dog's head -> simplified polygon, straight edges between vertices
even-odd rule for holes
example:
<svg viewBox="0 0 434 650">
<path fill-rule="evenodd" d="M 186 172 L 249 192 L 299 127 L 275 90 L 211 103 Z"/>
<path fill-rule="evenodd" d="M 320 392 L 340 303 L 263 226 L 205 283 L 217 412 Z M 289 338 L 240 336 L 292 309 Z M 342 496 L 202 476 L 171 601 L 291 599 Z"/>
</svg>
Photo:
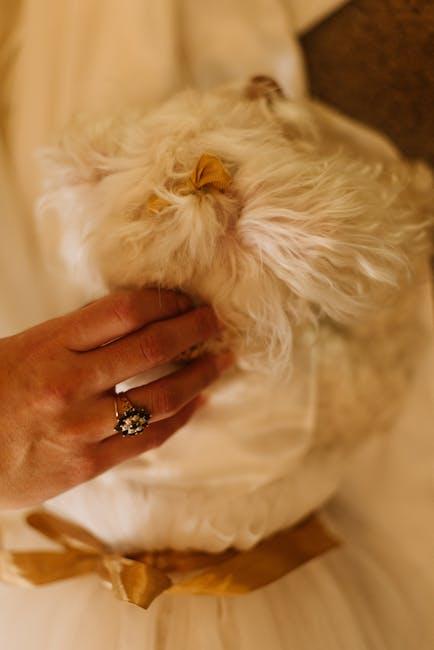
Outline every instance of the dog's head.
<svg viewBox="0 0 434 650">
<path fill-rule="evenodd" d="M 275 82 L 263 77 L 204 93 L 187 89 L 160 107 L 143 115 L 136 111 L 87 124 L 80 120 L 65 132 L 58 146 L 45 150 L 46 190 L 41 202 L 43 211 L 62 216 L 66 253 L 76 271 L 84 268 L 85 282 L 96 272 L 108 288 L 148 286 L 179 288 L 202 302 L 211 303 L 227 327 L 228 334 L 245 368 L 270 369 L 288 368 L 294 330 L 314 322 L 321 313 L 340 321 L 355 318 L 372 303 L 377 288 L 395 284 L 405 258 L 400 242 L 409 238 L 409 203 L 405 198 L 409 178 L 404 163 L 386 165 L 370 163 L 325 136 L 313 105 L 295 103 L 285 98 Z"/>
</svg>

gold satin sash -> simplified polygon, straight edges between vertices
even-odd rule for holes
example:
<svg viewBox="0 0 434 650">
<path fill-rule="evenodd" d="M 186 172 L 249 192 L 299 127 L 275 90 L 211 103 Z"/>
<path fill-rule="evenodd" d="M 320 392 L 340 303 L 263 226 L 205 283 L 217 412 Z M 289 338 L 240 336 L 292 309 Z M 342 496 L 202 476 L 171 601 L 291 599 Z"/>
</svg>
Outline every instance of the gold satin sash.
<svg viewBox="0 0 434 650">
<path fill-rule="evenodd" d="M 137 553 L 126 556 L 115 553 L 100 540 L 84 528 L 44 510 L 38 510 L 27 515 L 26 520 L 29 525 L 63 547 L 64 551 L 13 551 L 5 549 L 0 549 L 0 580 L 11 584 L 25 586 L 36 586 L 95 572 L 118 598 L 146 609 L 158 595 L 164 592 L 217 595 L 230 595 L 246 593 L 262 587 L 282 577 L 299 566 L 337 546 L 339 542 L 320 520 L 317 514 L 311 515 L 296 525 L 281 531 L 261 541 L 250 550 L 240 551 L 232 548 L 217 554 L 191 551 L 161 551 Z M 189 576 L 173 581 L 170 572 L 178 574 L 189 572 Z"/>
</svg>

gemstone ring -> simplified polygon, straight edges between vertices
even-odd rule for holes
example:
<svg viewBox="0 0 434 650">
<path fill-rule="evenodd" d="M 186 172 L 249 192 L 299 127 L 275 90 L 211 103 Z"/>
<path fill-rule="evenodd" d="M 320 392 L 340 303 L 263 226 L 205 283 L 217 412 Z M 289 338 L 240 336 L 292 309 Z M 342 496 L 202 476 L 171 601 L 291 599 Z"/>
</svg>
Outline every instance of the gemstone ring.
<svg viewBox="0 0 434 650">
<path fill-rule="evenodd" d="M 137 407 L 133 405 L 125 394 L 122 393 L 114 395 L 116 422 L 114 430 L 122 435 L 122 437 L 127 437 L 140 435 L 149 424 L 151 417 L 151 413 L 146 409 L 141 407 Z M 122 409 L 119 408 L 119 403 L 122 403 Z"/>
</svg>

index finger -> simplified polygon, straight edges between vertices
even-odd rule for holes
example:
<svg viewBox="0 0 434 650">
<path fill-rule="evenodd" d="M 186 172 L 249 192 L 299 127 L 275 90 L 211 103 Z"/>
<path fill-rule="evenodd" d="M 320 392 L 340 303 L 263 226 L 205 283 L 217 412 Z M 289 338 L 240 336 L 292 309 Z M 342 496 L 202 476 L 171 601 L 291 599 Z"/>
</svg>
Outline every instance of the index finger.
<svg viewBox="0 0 434 650">
<path fill-rule="evenodd" d="M 125 290 L 114 293 L 93 302 L 65 317 L 65 322 L 61 330 L 60 339 L 61 344 L 73 351 L 82 352 L 93 349 L 138 330 L 151 323 L 173 317 L 185 312 L 193 306 L 190 298 L 176 291 L 153 289 L 149 289 Z"/>
<path fill-rule="evenodd" d="M 112 388 L 117 384 L 141 373 L 166 364 L 172 361 L 185 351 L 219 334 L 221 330 L 221 326 L 213 310 L 209 305 L 196 308 L 176 317 L 151 324 L 140 330 L 96 350 L 83 354 L 80 360 L 81 367 L 87 377 L 83 386 L 87 392 L 98 393 Z"/>
</svg>

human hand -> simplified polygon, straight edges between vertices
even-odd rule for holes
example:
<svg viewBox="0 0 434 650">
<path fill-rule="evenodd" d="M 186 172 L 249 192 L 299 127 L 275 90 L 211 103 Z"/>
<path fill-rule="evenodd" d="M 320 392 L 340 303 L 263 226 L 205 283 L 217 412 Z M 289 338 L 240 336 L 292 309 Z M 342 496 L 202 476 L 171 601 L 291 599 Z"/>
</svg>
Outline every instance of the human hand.
<svg viewBox="0 0 434 650">
<path fill-rule="evenodd" d="M 122 461 L 160 445 L 186 423 L 201 403 L 200 393 L 233 362 L 230 353 L 203 356 L 164 377 L 125 393 L 134 405 L 145 407 L 152 415 L 152 420 L 142 435 L 124 438 L 113 430 L 115 424 L 113 386 L 128 378 L 171 361 L 187 349 L 218 334 L 220 328 L 214 312 L 207 306 L 194 308 L 187 297 L 172 291 L 142 290 L 112 294 L 65 316 L 51 320 L 17 335 L 0 340 L 0 509 L 32 506 L 90 479 Z"/>
</svg>

